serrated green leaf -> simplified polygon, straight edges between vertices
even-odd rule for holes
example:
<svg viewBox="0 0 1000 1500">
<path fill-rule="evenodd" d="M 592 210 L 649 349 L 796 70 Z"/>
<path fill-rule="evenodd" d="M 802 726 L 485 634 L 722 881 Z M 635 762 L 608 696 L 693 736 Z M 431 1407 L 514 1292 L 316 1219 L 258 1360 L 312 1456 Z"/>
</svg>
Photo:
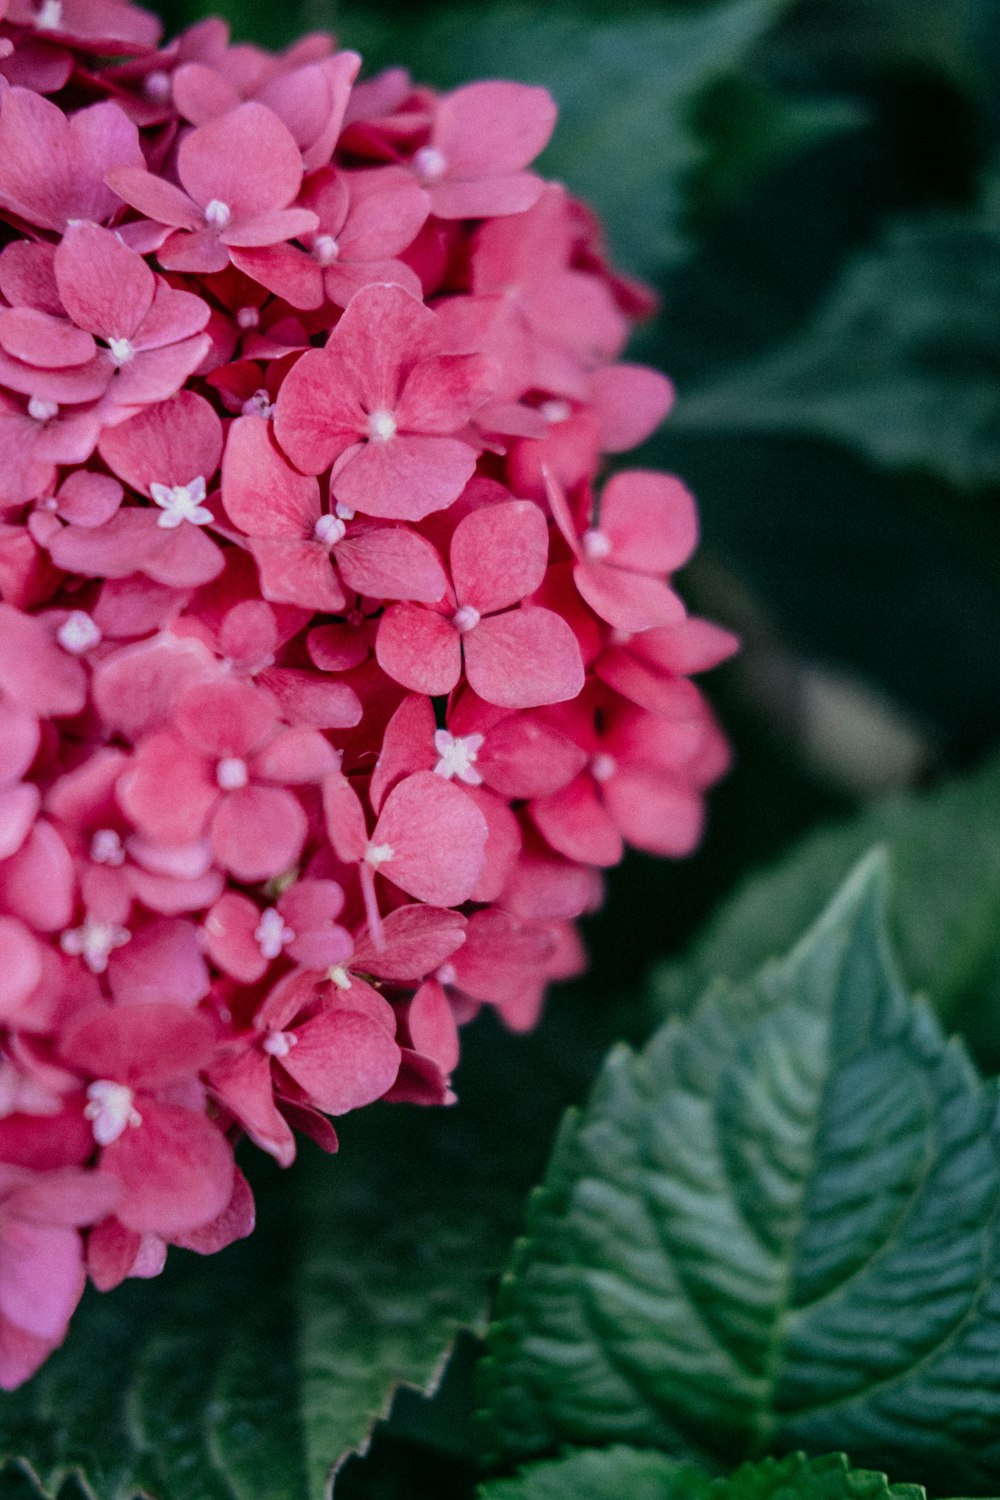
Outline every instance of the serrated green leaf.
<svg viewBox="0 0 1000 1500">
<path fill-rule="evenodd" d="M 517 1479 L 493 1481 L 480 1487 L 480 1500 L 619 1500 L 627 1495 L 628 1500 L 772 1500 L 894 1500 L 925 1500 L 925 1490 L 918 1484 L 889 1484 L 885 1474 L 849 1468 L 845 1455 L 833 1454 L 810 1460 L 800 1453 L 744 1464 L 729 1477 L 713 1478 L 694 1465 L 679 1462 L 660 1452 L 618 1446 L 598 1452 L 581 1451 L 562 1459 L 525 1468 Z"/>
<path fill-rule="evenodd" d="M 706 151 L 693 128 L 692 109 L 701 91 L 737 66 L 790 0 L 727 0 L 701 9 L 646 13 L 632 11 L 598 21 L 574 8 L 523 3 L 421 9 L 408 25 L 405 17 L 383 21 L 373 29 L 371 15 L 345 4 L 336 8 L 337 27 L 344 43 L 363 47 L 368 63 L 404 62 L 417 77 L 447 88 L 484 76 L 505 77 L 549 87 L 561 107 L 554 141 L 539 160 L 539 171 L 562 180 L 600 212 L 617 255 L 628 270 L 651 276 L 683 258 L 689 248 L 684 232 L 686 180 Z"/>
<path fill-rule="evenodd" d="M 674 419 L 676 430 L 803 433 L 835 439 L 888 467 L 925 470 L 970 488 L 1000 483 L 1000 330 L 995 314 L 1000 285 L 1000 196 L 993 194 L 980 209 L 897 222 L 879 247 L 856 257 L 816 321 L 784 347 L 690 392 L 678 405 Z"/>
<path fill-rule="evenodd" d="M 459 1326 L 485 1327 L 488 1292 L 511 1242 L 524 1192 L 541 1163 L 547 1131 L 565 1100 L 569 1079 L 548 1072 L 544 1039 L 514 1039 L 487 1024 L 469 1036 L 459 1086 L 464 1102 L 450 1111 L 387 1106 L 341 1122 L 342 1153 L 334 1160 L 309 1150 L 288 1174 L 257 1160 L 258 1229 L 251 1239 L 207 1260 L 173 1250 L 165 1275 L 153 1282 L 131 1282 L 104 1297 L 89 1292 L 64 1346 L 19 1392 L 0 1396 L 0 1459 L 23 1460 L 45 1500 L 67 1500 L 78 1472 L 86 1500 L 251 1500 L 320 1500 L 328 1494 L 331 1471 L 345 1452 L 367 1442 L 375 1418 L 387 1413 L 399 1385 L 433 1386 Z M 531 1068 L 538 1093 L 529 1101 L 518 1084 L 520 1062 Z M 503 1120 L 507 1150 L 496 1150 L 498 1120 Z"/>
<path fill-rule="evenodd" d="M 967 1029 L 977 1052 L 992 1065 L 1000 1057 L 1000 759 L 994 758 L 973 774 L 922 796 L 900 797 L 877 806 L 852 821 L 811 834 L 771 868 L 750 877 L 728 898 L 682 961 L 662 966 L 654 977 L 654 1000 L 667 1011 L 688 1011 L 714 977 L 742 981 L 768 958 L 781 954 L 816 917 L 857 859 L 876 842 L 884 842 L 892 852 L 893 876 L 889 918 L 905 978 L 912 988 L 930 994 L 945 1024 Z"/>
<path fill-rule="evenodd" d="M 482 1399 L 496 1448 L 508 1459 L 543 1453 L 560 1443 L 599 1445 L 618 1442 L 701 1451 L 708 1459 L 730 1461 L 795 1447 L 818 1453 L 843 1447 L 857 1464 L 919 1473 L 939 1489 L 982 1491 L 1000 1479 L 1000 1268 L 997 1263 L 1000 1154 L 995 1091 L 980 1084 L 960 1047 L 946 1043 L 929 1009 L 910 1000 L 896 977 L 885 934 L 883 861 L 869 858 L 858 868 L 821 920 L 783 962 L 768 966 L 744 985 L 711 990 L 689 1022 L 668 1023 L 639 1057 L 622 1047 L 609 1056 L 587 1109 L 567 1119 L 501 1295 L 483 1372 Z"/>
</svg>

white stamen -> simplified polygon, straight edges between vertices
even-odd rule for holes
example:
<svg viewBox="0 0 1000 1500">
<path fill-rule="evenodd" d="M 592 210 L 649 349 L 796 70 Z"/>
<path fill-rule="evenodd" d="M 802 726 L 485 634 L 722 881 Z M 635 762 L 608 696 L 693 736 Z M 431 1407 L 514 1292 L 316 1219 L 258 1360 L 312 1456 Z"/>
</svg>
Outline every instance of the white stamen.
<svg viewBox="0 0 1000 1500">
<path fill-rule="evenodd" d="M 316 522 L 314 528 L 314 537 L 324 544 L 331 547 L 341 541 L 346 533 L 346 526 L 343 520 L 334 515 L 324 514 Z"/>
<path fill-rule="evenodd" d="M 73 610 L 56 632 L 56 638 L 65 651 L 75 655 L 82 655 L 101 642 L 102 632 L 90 615 L 83 611 Z"/>
<path fill-rule="evenodd" d="M 226 203 L 220 200 L 213 199 L 206 206 L 204 210 L 204 218 L 209 227 L 219 230 L 225 229 L 231 221 L 231 209 Z"/>
<path fill-rule="evenodd" d="M 453 964 L 449 963 L 444 963 L 436 970 L 435 977 L 440 984 L 444 986 L 450 986 L 454 984 L 457 978 L 457 972 Z"/>
<path fill-rule="evenodd" d="M 368 434 L 371 441 L 384 442 L 390 440 L 395 434 L 397 430 L 397 424 L 392 413 L 383 408 L 369 414 L 368 423 Z"/>
<path fill-rule="evenodd" d="M 334 965 L 327 972 L 327 978 L 340 990 L 345 991 L 351 989 L 351 979 L 346 969 L 341 965 Z"/>
<path fill-rule="evenodd" d="M 375 845 L 370 843 L 364 856 L 365 862 L 375 868 L 395 858 L 395 852 L 391 845 L 385 844 Z"/>
<path fill-rule="evenodd" d="M 45 423 L 58 415 L 59 409 L 58 403 L 34 396 L 29 399 L 27 406 L 28 415 L 34 420 L 40 423 Z"/>
<path fill-rule="evenodd" d="M 241 415 L 258 415 L 270 420 L 274 413 L 274 405 L 271 401 L 268 392 L 262 388 L 255 391 L 241 406 Z"/>
<path fill-rule="evenodd" d="M 97 1080 L 87 1087 L 88 1102 L 84 1109 L 84 1117 L 91 1122 L 94 1138 L 99 1146 L 108 1146 L 120 1137 L 129 1126 L 136 1127 L 142 1124 L 142 1118 L 134 1106 L 134 1092 L 125 1085 L 107 1080 Z"/>
<path fill-rule="evenodd" d="M 340 501 L 337 501 L 334 508 L 336 516 L 345 521 L 353 520 L 356 515 L 356 511 L 348 505 Z"/>
<path fill-rule="evenodd" d="M 610 633 L 610 638 L 613 644 L 620 645 L 627 645 L 632 639 L 634 633 L 620 628 L 614 627 Z"/>
<path fill-rule="evenodd" d="M 108 346 L 112 361 L 116 367 L 120 367 L 130 361 L 134 357 L 135 351 L 128 338 L 109 338 Z"/>
<path fill-rule="evenodd" d="M 150 483 L 150 493 L 154 503 L 164 512 L 157 520 L 158 527 L 172 530 L 187 521 L 200 526 L 214 522 L 212 511 L 202 504 L 206 496 L 206 485 L 204 477 L 198 476 L 187 484 L 170 486 L 157 483 Z"/>
<path fill-rule="evenodd" d="M 277 908 L 269 907 L 262 912 L 260 921 L 254 933 L 254 937 L 264 958 L 270 960 L 277 958 L 286 944 L 294 940 L 296 934 L 285 925 L 283 918 Z"/>
<path fill-rule="evenodd" d="M 124 945 L 130 940 L 131 934 L 126 928 L 118 924 L 96 920 L 88 914 L 80 927 L 66 930 L 60 936 L 60 946 L 62 951 L 72 956 L 81 956 L 92 973 L 98 974 L 106 972 L 110 953 L 115 949 Z"/>
<path fill-rule="evenodd" d="M 35 16 L 35 25 L 38 30 L 61 30 L 63 19 L 63 8 L 61 0 L 44 0 Z"/>
<path fill-rule="evenodd" d="M 251 306 L 244 306 L 236 311 L 236 319 L 238 326 L 242 329 L 246 330 L 257 327 L 260 321 L 260 313 L 258 308 Z"/>
<path fill-rule="evenodd" d="M 572 415 L 572 408 L 567 401 L 560 399 L 553 399 L 542 402 L 538 409 L 541 416 L 550 424 L 558 424 L 567 420 Z"/>
<path fill-rule="evenodd" d="M 336 239 L 332 235 L 322 234 L 315 238 L 312 250 L 313 256 L 321 267 L 326 267 L 335 261 L 339 256 L 340 248 Z"/>
<path fill-rule="evenodd" d="M 483 778 L 475 768 L 478 752 L 484 741 L 482 733 L 461 737 L 454 737 L 448 730 L 438 729 L 434 735 L 434 746 L 440 758 L 434 768 L 435 773 L 445 779 L 457 778 L 468 785 L 481 785 Z"/>
<path fill-rule="evenodd" d="M 436 148 L 427 146 L 419 149 L 414 155 L 413 164 L 419 176 L 427 182 L 433 182 L 438 180 L 446 173 L 448 166 L 448 161 L 444 154 Z"/>
<path fill-rule="evenodd" d="M 113 829 L 100 829 L 95 832 L 91 840 L 90 857 L 94 863 L 117 867 L 125 862 L 125 851 L 119 834 Z"/>
<path fill-rule="evenodd" d="M 262 1048 L 269 1056 L 280 1058 L 285 1057 L 297 1043 L 298 1039 L 295 1033 L 276 1031 L 268 1034 L 262 1042 Z"/>
<path fill-rule="evenodd" d="M 614 757 L 605 752 L 598 752 L 590 760 L 590 770 L 595 780 L 602 783 L 611 779 L 617 771 L 617 763 Z"/>
<path fill-rule="evenodd" d="M 164 70 L 153 70 L 146 77 L 143 84 L 143 90 L 147 97 L 156 102 L 164 102 L 169 98 L 171 90 L 171 82 L 170 77 Z"/>
<path fill-rule="evenodd" d="M 224 757 L 217 763 L 216 776 L 217 783 L 223 791 L 233 791 L 246 786 L 249 779 L 248 767 L 245 761 L 236 757 Z"/>
<path fill-rule="evenodd" d="M 480 612 L 468 603 L 458 608 L 452 618 L 452 622 L 456 630 L 461 634 L 467 633 L 476 628 L 481 618 Z"/>
<path fill-rule="evenodd" d="M 584 532 L 582 539 L 583 552 L 586 558 L 593 561 L 598 561 L 608 556 L 612 548 L 611 540 L 606 533 L 596 528 L 591 528 Z"/>
</svg>

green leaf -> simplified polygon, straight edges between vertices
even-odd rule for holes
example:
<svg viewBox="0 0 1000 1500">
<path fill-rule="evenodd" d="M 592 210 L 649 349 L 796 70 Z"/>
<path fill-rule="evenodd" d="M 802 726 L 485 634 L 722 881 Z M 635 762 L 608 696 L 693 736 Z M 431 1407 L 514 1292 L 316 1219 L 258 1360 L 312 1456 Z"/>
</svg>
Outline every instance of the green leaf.
<svg viewBox="0 0 1000 1500">
<path fill-rule="evenodd" d="M 161 1500 L 318 1500 L 329 1493 L 329 1475 L 346 1451 L 366 1443 L 376 1417 L 386 1414 L 401 1383 L 433 1388 L 458 1327 L 485 1328 L 488 1292 L 510 1246 L 525 1191 L 544 1160 L 545 1142 L 571 1087 L 570 1075 L 550 1066 L 547 1038 L 510 1038 L 493 1025 L 478 1025 L 469 1036 L 458 1085 L 463 1102 L 449 1111 L 386 1105 L 339 1122 L 342 1154 L 333 1160 L 308 1148 L 288 1174 L 255 1157 L 259 1226 L 252 1238 L 208 1259 L 172 1250 L 165 1274 L 153 1282 L 130 1282 L 106 1296 L 88 1293 L 63 1348 L 18 1392 L 0 1396 L 0 1460 L 20 1460 L 46 1500 L 131 1500 L 138 1492 Z M 530 1070 L 536 1092 L 529 1098 L 520 1084 L 523 1068 Z M 76 1472 L 83 1478 L 82 1491 L 59 1489 Z"/>
<path fill-rule="evenodd" d="M 618 1447 L 598 1452 L 581 1451 L 562 1459 L 525 1468 L 517 1479 L 495 1481 L 481 1486 L 479 1500 L 618 1500 L 626 1495 L 631 1500 L 772 1500 L 890 1500 L 925 1500 L 925 1492 L 919 1484 L 889 1484 L 884 1473 L 850 1469 L 843 1453 L 810 1460 L 800 1453 L 743 1465 L 730 1477 L 713 1479 L 697 1466 L 679 1462 L 657 1451 Z"/>
<path fill-rule="evenodd" d="M 995 311 L 1000 275 L 1000 193 L 995 193 L 978 209 L 897 222 L 879 246 L 856 257 L 815 322 L 783 347 L 692 391 L 679 403 L 674 418 L 675 430 L 806 433 L 834 439 L 889 467 L 927 470 L 965 487 L 1000 483 L 1000 333 Z"/>
<path fill-rule="evenodd" d="M 905 979 L 911 987 L 930 994 L 944 1023 L 969 1030 L 976 1051 L 992 1064 L 1000 1060 L 1000 799 L 1000 758 L 991 759 L 977 772 L 926 795 L 892 799 L 849 822 L 811 834 L 771 868 L 751 876 L 724 903 L 682 961 L 659 967 L 654 980 L 655 1001 L 667 1011 L 689 1010 L 714 977 L 740 982 L 769 958 L 781 954 L 816 917 L 863 851 L 880 841 L 891 849 L 894 876 L 889 916 Z"/>
<path fill-rule="evenodd" d="M 539 171 L 560 179 L 601 213 L 616 253 L 628 270 L 650 276 L 683 258 L 689 249 L 684 230 L 687 177 L 705 154 L 691 119 L 700 92 L 736 67 L 790 0 L 726 0 L 700 9 L 646 14 L 630 11 L 600 23 L 573 8 L 545 7 L 524 3 L 422 8 L 410 24 L 397 17 L 373 31 L 371 15 L 347 5 L 338 7 L 337 27 L 344 44 L 360 46 L 370 63 L 404 62 L 417 77 L 448 88 L 482 77 L 506 77 L 550 88 L 561 111 L 553 143 L 539 160 Z"/>
<path fill-rule="evenodd" d="M 815 1454 L 843 1447 L 855 1463 L 920 1473 L 936 1488 L 981 1490 L 1000 1479 L 1000 1272 L 997 1265 L 1000 1158 L 995 1091 L 980 1084 L 959 1045 L 946 1043 L 929 1009 L 909 1000 L 895 973 L 885 934 L 883 861 L 876 856 L 862 863 L 820 921 L 783 962 L 766 967 L 745 985 L 712 989 L 689 1022 L 668 1022 L 641 1056 L 621 1047 L 610 1054 L 587 1109 L 567 1119 L 500 1297 L 481 1386 L 494 1448 L 508 1460 L 544 1453 L 559 1444 L 635 1443 L 730 1461 L 800 1447 Z"/>
</svg>

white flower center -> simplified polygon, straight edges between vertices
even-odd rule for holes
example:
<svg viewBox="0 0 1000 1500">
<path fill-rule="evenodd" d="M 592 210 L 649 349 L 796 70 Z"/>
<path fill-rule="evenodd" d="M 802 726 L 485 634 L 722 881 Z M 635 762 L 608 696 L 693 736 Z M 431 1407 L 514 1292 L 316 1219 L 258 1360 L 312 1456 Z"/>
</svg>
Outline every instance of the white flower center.
<svg viewBox="0 0 1000 1500">
<path fill-rule="evenodd" d="M 128 942 L 131 935 L 128 929 L 118 924 L 96 920 L 89 915 L 80 927 L 64 931 L 59 938 L 62 951 L 72 956 L 80 956 L 92 973 L 99 974 L 106 971 L 110 952 Z"/>
<path fill-rule="evenodd" d="M 588 560 L 597 561 L 604 559 L 612 550 L 611 540 L 605 532 L 592 527 L 583 533 L 582 544 L 584 555 Z"/>
<path fill-rule="evenodd" d="M 567 401 L 560 399 L 551 399 L 542 403 L 539 408 L 540 415 L 550 424 L 558 424 L 567 420 L 572 415 L 572 408 Z"/>
<path fill-rule="evenodd" d="M 35 17 L 35 25 L 38 30 L 60 30 L 63 20 L 63 9 L 61 0 L 44 0 Z"/>
<path fill-rule="evenodd" d="M 218 230 L 226 229 L 231 219 L 231 208 L 221 200 L 213 199 L 206 206 L 204 210 L 204 218 L 209 227 Z"/>
<path fill-rule="evenodd" d="M 144 79 L 143 90 L 147 97 L 157 102 L 164 102 L 169 98 L 171 90 L 171 81 L 169 75 L 164 70 L 153 70 Z"/>
<path fill-rule="evenodd" d="M 150 483 L 150 493 L 154 503 L 164 512 L 157 520 L 158 526 L 165 529 L 174 529 L 186 521 L 199 526 L 212 523 L 214 519 L 212 511 L 202 504 L 206 497 L 206 485 L 204 477 L 198 476 L 187 484 L 170 486 L 154 483 Z"/>
<path fill-rule="evenodd" d="M 448 161 L 444 154 L 436 148 L 427 146 L 420 149 L 415 153 L 413 160 L 414 166 L 419 176 L 427 182 L 433 182 L 438 180 L 446 173 L 448 166 Z"/>
<path fill-rule="evenodd" d="M 125 853 L 120 836 L 114 829 L 100 829 L 95 832 L 91 840 L 90 857 L 93 862 L 114 867 L 122 865 L 125 859 Z"/>
<path fill-rule="evenodd" d="M 57 640 L 64 650 L 75 655 L 85 654 L 102 640 L 102 632 L 90 615 L 83 611 L 76 610 L 71 612 L 56 632 Z"/>
<path fill-rule="evenodd" d="M 336 239 L 332 235 L 322 234 L 315 238 L 312 250 L 313 256 L 320 266 L 325 267 L 334 262 L 339 256 L 340 248 Z"/>
<path fill-rule="evenodd" d="M 379 409 L 369 414 L 368 423 L 368 434 L 371 441 L 384 442 L 390 440 L 395 434 L 397 430 L 396 420 L 392 413 L 384 409 Z"/>
<path fill-rule="evenodd" d="M 109 338 L 108 346 L 112 361 L 116 367 L 120 367 L 128 362 L 134 357 L 135 351 L 128 338 Z"/>
<path fill-rule="evenodd" d="M 445 779 L 457 778 L 468 785 L 481 785 L 483 778 L 475 768 L 478 752 L 484 741 L 482 733 L 461 737 L 454 737 L 447 730 L 439 729 L 434 733 L 434 743 L 439 759 L 434 768 L 435 773 Z"/>
<path fill-rule="evenodd" d="M 298 1039 L 294 1033 L 290 1032 L 275 1031 L 268 1034 L 262 1041 L 262 1049 L 272 1057 L 281 1058 L 286 1056 L 297 1043 Z"/>
<path fill-rule="evenodd" d="M 314 528 L 314 537 L 325 545 L 331 547 L 341 541 L 346 533 L 346 526 L 344 521 L 335 515 L 324 514 L 316 522 Z"/>
<path fill-rule="evenodd" d="M 452 618 L 452 622 L 456 630 L 461 634 L 467 633 L 476 628 L 481 618 L 480 612 L 473 606 L 469 604 L 464 604 L 458 608 Z"/>
<path fill-rule="evenodd" d="M 56 402 L 45 400 L 33 395 L 29 400 L 27 406 L 28 415 L 34 420 L 40 423 L 45 423 L 58 415 L 59 407 Z"/>
<path fill-rule="evenodd" d="M 346 991 L 351 988 L 351 979 L 346 969 L 341 965 L 334 965 L 327 972 L 327 977 L 339 990 Z"/>
<path fill-rule="evenodd" d="M 236 320 L 239 327 L 245 330 L 257 327 L 260 322 L 260 313 L 258 308 L 251 306 L 243 306 L 236 313 Z"/>
<path fill-rule="evenodd" d="M 236 757 L 224 757 L 217 763 L 216 776 L 217 783 L 223 791 L 232 791 L 246 786 L 249 779 L 248 767 L 245 761 Z"/>
<path fill-rule="evenodd" d="M 356 512 L 353 508 L 341 501 L 337 501 L 334 508 L 335 513 L 337 517 L 345 521 L 351 520 L 355 518 Z"/>
<path fill-rule="evenodd" d="M 125 1085 L 107 1080 L 97 1080 L 87 1087 L 88 1102 L 84 1109 L 84 1117 L 91 1122 L 94 1138 L 98 1145 L 104 1147 L 109 1145 L 119 1138 L 129 1126 L 136 1127 L 142 1124 L 142 1117 L 135 1108 L 133 1090 Z"/>
<path fill-rule="evenodd" d="M 440 984 L 444 986 L 450 986 L 454 984 L 457 978 L 457 972 L 453 964 L 449 962 L 440 966 L 435 973 L 435 977 Z"/>
<path fill-rule="evenodd" d="M 391 845 L 385 844 L 375 845 L 370 843 L 364 857 L 365 861 L 376 869 L 381 865 L 390 861 L 395 857 L 395 852 Z"/>
<path fill-rule="evenodd" d="M 285 925 L 283 918 L 277 908 L 271 907 L 264 910 L 259 923 L 253 935 L 264 958 L 270 960 L 278 957 L 286 943 L 293 941 L 296 934 Z"/>
<path fill-rule="evenodd" d="M 271 401 L 268 392 L 262 388 L 255 391 L 241 406 L 241 415 L 258 415 L 270 420 L 274 415 L 274 405 Z"/>
<path fill-rule="evenodd" d="M 605 752 L 598 752 L 590 760 L 590 770 L 595 780 L 602 783 L 611 779 L 617 771 L 617 763 L 614 757 Z"/>
</svg>

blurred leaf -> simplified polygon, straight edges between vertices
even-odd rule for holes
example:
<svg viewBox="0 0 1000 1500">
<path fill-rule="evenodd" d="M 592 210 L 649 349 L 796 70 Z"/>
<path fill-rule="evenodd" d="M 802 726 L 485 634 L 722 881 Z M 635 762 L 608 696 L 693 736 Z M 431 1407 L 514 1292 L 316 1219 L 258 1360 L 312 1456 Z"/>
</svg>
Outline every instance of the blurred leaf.
<svg viewBox="0 0 1000 1500">
<path fill-rule="evenodd" d="M 910 1000 L 896 977 L 885 936 L 883 861 L 864 860 L 815 927 L 787 957 L 739 986 L 716 985 L 687 1022 L 668 1022 L 641 1055 L 620 1047 L 611 1052 L 585 1111 L 567 1116 L 543 1185 L 532 1200 L 526 1235 L 503 1282 L 480 1389 L 495 1450 L 506 1461 L 544 1453 L 561 1443 L 592 1445 L 627 1442 L 730 1461 L 796 1447 L 819 1454 L 842 1446 L 855 1463 L 921 1473 L 932 1486 L 982 1491 L 1000 1478 L 1000 1381 L 995 1354 L 1000 1328 L 1000 1147 L 995 1090 L 979 1083 L 959 1046 L 946 1043 L 929 1009 Z"/>
<path fill-rule="evenodd" d="M 1000 325 L 995 314 L 1000 287 L 1000 192 L 981 209 L 896 224 L 881 247 L 857 257 L 815 323 L 785 347 L 688 393 L 673 415 L 677 430 L 813 433 L 840 441 L 891 467 L 926 469 L 962 486 L 1000 483 Z"/>
<path fill-rule="evenodd" d="M 969 1029 L 975 1047 L 991 1064 L 1000 1058 L 1000 757 L 973 774 L 925 796 L 893 799 L 848 822 L 812 834 L 769 869 L 751 876 L 724 902 L 684 960 L 659 967 L 653 989 L 658 1003 L 667 1010 L 688 1011 L 714 978 L 740 982 L 768 959 L 784 951 L 799 933 L 814 920 L 859 856 L 876 841 L 885 843 L 891 852 L 894 879 L 890 898 L 890 921 L 905 978 L 911 987 L 930 994 L 945 1025 Z"/>
<path fill-rule="evenodd" d="M 692 111 L 700 92 L 736 67 L 790 0 L 729 0 L 698 10 L 625 14 L 598 22 L 575 10 L 522 3 L 419 9 L 410 21 L 378 20 L 347 5 L 337 7 L 334 19 L 343 44 L 361 47 L 370 66 L 404 62 L 416 76 L 441 87 L 453 87 L 484 76 L 500 76 L 549 87 L 561 108 L 553 143 L 539 160 L 539 171 L 562 180 L 600 212 L 616 252 L 629 271 L 650 275 L 681 259 L 689 250 L 684 232 L 686 180 L 706 151 L 692 127 Z"/>
<path fill-rule="evenodd" d="M 548 1133 L 591 1055 L 583 1031 L 570 1061 L 563 1040 L 510 1038 L 493 1025 L 477 1025 L 469 1035 L 458 1085 L 464 1101 L 450 1111 L 378 1106 L 340 1123 L 343 1155 L 333 1161 L 308 1148 L 289 1174 L 256 1160 L 261 1224 L 251 1239 L 207 1260 L 173 1250 L 166 1273 L 155 1282 L 130 1282 L 106 1297 L 89 1292 L 63 1348 L 20 1391 L 0 1397 L 0 1455 L 29 1462 L 45 1500 L 70 1500 L 58 1487 L 77 1468 L 97 1500 L 128 1500 L 140 1490 L 162 1500 L 302 1500 L 326 1495 L 329 1472 L 345 1451 L 364 1443 L 402 1381 L 423 1388 L 435 1383 L 459 1325 L 484 1326 L 488 1288 L 509 1249 L 527 1186 L 542 1166 Z M 529 1098 L 520 1082 L 526 1069 L 534 1085 Z"/>
<path fill-rule="evenodd" d="M 885 1474 L 850 1469 L 844 1454 L 833 1454 L 808 1461 L 801 1453 L 741 1466 L 729 1477 L 712 1478 L 694 1465 L 680 1463 L 656 1451 L 616 1447 L 600 1452 L 582 1452 L 525 1469 L 517 1479 L 496 1481 L 480 1487 L 480 1500 L 617 1500 L 625 1495 L 631 1500 L 771 1500 L 890 1500 L 925 1500 L 924 1488 L 915 1484 L 888 1484 Z"/>
</svg>

